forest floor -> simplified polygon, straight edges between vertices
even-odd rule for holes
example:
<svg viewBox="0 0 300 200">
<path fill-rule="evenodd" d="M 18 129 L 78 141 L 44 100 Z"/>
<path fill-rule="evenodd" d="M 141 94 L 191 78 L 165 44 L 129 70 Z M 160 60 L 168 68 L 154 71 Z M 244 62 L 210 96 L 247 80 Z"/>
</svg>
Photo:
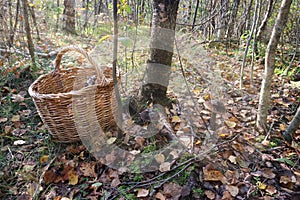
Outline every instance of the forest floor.
<svg viewBox="0 0 300 200">
<path fill-rule="evenodd" d="M 300 199 L 300 188 L 299 147 L 300 131 L 298 130 L 291 144 L 285 142 L 281 135 L 294 115 L 298 106 L 299 89 L 292 87 L 288 78 L 275 75 L 272 87 L 272 106 L 269 117 L 269 128 L 260 132 L 255 129 L 255 122 L 263 65 L 255 65 L 253 86 L 250 84 L 247 67 L 243 90 L 239 88 L 239 73 L 241 62 L 234 53 L 226 53 L 222 49 L 209 48 L 206 55 L 213 61 L 211 65 L 200 68 L 183 63 L 185 72 L 183 77 L 178 55 L 175 55 L 175 65 L 172 70 L 169 95 L 177 99 L 172 108 L 166 110 L 165 124 L 158 124 L 161 129 L 171 127 L 183 150 L 179 152 L 174 148 L 167 149 L 161 144 L 171 142 L 162 134 L 146 139 L 134 133 L 127 138 L 125 151 L 145 153 L 147 170 L 143 169 L 143 164 L 130 165 L 129 170 L 115 169 L 95 157 L 81 142 L 69 144 L 54 143 L 42 122 L 27 90 L 31 83 L 41 74 L 48 73 L 51 59 L 42 60 L 41 68 L 36 72 L 24 70 L 24 61 L 1 71 L 0 134 L 0 199 L 53 199 L 57 200 L 78 199 L 232 199 Z M 50 51 L 73 42 L 66 39 L 51 43 L 54 38 L 41 42 L 40 48 L 44 51 Z M 130 71 L 128 76 L 136 80 L 141 72 L 137 69 Z M 117 157 L 108 151 L 104 160 L 116 161 Z M 125 82 L 130 86 L 134 85 L 127 94 L 132 94 L 139 86 L 139 81 L 135 81 L 136 85 Z M 88 52 L 94 44 L 88 40 L 83 46 Z M 139 132 L 148 129 L 150 124 L 131 130 Z M 113 144 L 113 131 L 106 142 Z M 218 107 L 216 112 L 212 113 L 213 107 Z M 211 114 L 216 115 L 213 122 Z M 15 59 L 21 59 L 19 54 Z M 83 62 L 81 57 L 78 61 Z"/>
</svg>

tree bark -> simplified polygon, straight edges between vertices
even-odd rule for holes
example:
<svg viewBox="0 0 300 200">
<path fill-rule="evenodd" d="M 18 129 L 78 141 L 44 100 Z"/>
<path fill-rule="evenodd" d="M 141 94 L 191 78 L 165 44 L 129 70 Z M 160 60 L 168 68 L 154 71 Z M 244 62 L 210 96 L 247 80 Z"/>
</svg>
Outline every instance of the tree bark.
<svg viewBox="0 0 300 200">
<path fill-rule="evenodd" d="M 143 99 L 149 102 L 158 103 L 163 105 L 166 104 L 165 100 L 167 99 L 166 94 L 167 88 L 169 84 L 169 78 L 174 46 L 175 32 L 176 20 L 177 16 L 178 6 L 180 0 L 175 0 L 171 1 L 167 0 L 154 0 L 153 7 L 153 15 L 151 32 L 150 51 L 150 55 L 148 61 L 142 88 L 141 93 Z"/>
<path fill-rule="evenodd" d="M 29 9 L 32 19 L 32 21 L 35 27 L 37 35 L 38 40 L 40 40 L 40 36 L 37 22 L 35 14 L 34 7 L 30 7 L 29 5 Z"/>
<path fill-rule="evenodd" d="M 288 141 L 291 141 L 292 139 L 292 137 L 295 132 L 299 127 L 300 125 L 300 106 L 299 106 L 296 113 L 288 127 L 283 134 L 284 138 Z"/>
<path fill-rule="evenodd" d="M 75 28 L 75 21 L 76 23 L 75 16 L 75 0 L 64 0 L 64 24 L 63 28 L 66 32 L 74 34 L 76 33 Z"/>
<path fill-rule="evenodd" d="M 242 89 L 243 85 L 244 69 L 246 66 L 246 60 L 248 52 L 249 47 L 255 31 L 257 23 L 257 17 L 259 6 L 259 0 L 255 0 L 255 8 L 254 12 L 252 25 L 250 33 L 247 39 L 246 47 L 244 52 L 242 66 L 241 65 L 240 80 L 240 89 Z"/>
<path fill-rule="evenodd" d="M 275 53 L 281 34 L 282 33 L 287 21 L 289 13 L 292 0 L 283 0 L 280 9 L 274 26 L 272 31 L 271 38 L 268 44 L 266 52 L 265 61 L 265 70 L 261 87 L 260 95 L 259 100 L 259 104 L 256 124 L 257 126 L 266 130 L 267 126 L 267 119 L 268 111 L 270 103 L 270 94 L 272 78 L 274 73 L 275 65 Z"/>
<path fill-rule="evenodd" d="M 32 65 L 34 68 L 35 66 L 35 61 L 34 46 L 31 34 L 31 30 L 29 22 L 28 9 L 28 1 L 26 0 L 22 0 L 23 6 L 23 12 L 24 16 L 25 28 L 27 39 L 29 52 L 31 57 Z"/>
<path fill-rule="evenodd" d="M 262 36 L 264 33 L 266 29 L 267 25 L 268 22 L 271 16 L 272 12 L 273 0 L 269 0 L 268 6 L 267 9 L 265 16 L 258 29 L 257 38 L 258 41 L 261 41 L 262 37 Z"/>
<path fill-rule="evenodd" d="M 14 26 L 10 33 L 8 46 L 11 47 L 13 46 L 15 33 L 16 32 L 19 16 L 19 12 L 20 0 L 17 0 L 16 10 L 15 19 Z"/>
</svg>

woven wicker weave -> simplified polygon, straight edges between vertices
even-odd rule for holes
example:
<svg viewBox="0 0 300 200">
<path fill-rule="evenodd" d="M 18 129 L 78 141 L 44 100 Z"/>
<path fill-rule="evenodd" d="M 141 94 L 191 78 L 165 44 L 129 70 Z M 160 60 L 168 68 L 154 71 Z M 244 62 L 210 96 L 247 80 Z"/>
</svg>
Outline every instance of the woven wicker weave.
<svg viewBox="0 0 300 200">
<path fill-rule="evenodd" d="M 57 56 L 55 62 L 55 67 L 54 71 L 39 77 L 29 88 L 29 94 L 32 97 L 38 112 L 41 118 L 55 141 L 66 143 L 75 142 L 80 140 L 76 127 L 75 118 L 84 120 L 88 119 L 92 112 L 94 112 L 99 124 L 102 129 L 107 129 L 116 125 L 115 119 L 114 117 L 117 111 L 117 105 L 114 94 L 114 86 L 112 78 L 112 71 L 110 68 L 106 67 L 104 71 L 99 67 L 96 64 L 89 55 L 81 48 L 71 46 L 62 49 Z M 60 69 L 60 63 L 63 55 L 69 51 L 75 51 L 82 54 L 94 68 L 84 68 L 74 67 L 70 69 Z M 97 79 L 95 85 L 87 85 L 87 79 L 96 75 L 97 75 Z M 80 123 L 81 125 L 80 130 L 88 130 L 92 127 L 89 127 L 91 123 Z M 74 107 L 74 101 L 76 101 L 76 107 Z"/>
</svg>

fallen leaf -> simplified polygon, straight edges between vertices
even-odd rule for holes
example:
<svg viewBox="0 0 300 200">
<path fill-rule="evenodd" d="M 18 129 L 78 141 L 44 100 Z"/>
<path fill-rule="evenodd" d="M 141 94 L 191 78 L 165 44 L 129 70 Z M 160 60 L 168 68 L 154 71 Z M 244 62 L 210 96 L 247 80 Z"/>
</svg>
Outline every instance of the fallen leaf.
<svg viewBox="0 0 300 200">
<path fill-rule="evenodd" d="M 7 121 L 9 119 L 7 118 L 0 118 L 0 123 L 3 123 Z"/>
<path fill-rule="evenodd" d="M 160 200 L 166 200 L 166 198 L 161 192 L 157 192 L 159 193 L 156 193 L 155 198 L 159 199 Z"/>
<path fill-rule="evenodd" d="M 239 192 L 239 188 L 236 186 L 231 185 L 227 185 L 226 188 L 226 190 L 232 195 L 230 196 L 236 197 L 237 196 Z"/>
<path fill-rule="evenodd" d="M 211 190 L 207 190 L 203 193 L 205 194 L 207 198 L 212 200 L 215 199 L 215 192 L 214 194 Z"/>
<path fill-rule="evenodd" d="M 47 163 L 49 158 L 49 156 L 47 155 L 43 155 L 45 156 L 41 156 L 40 159 L 40 163 L 43 164 Z"/>
<path fill-rule="evenodd" d="M 11 120 L 13 122 L 19 122 L 20 120 L 20 115 L 14 115 Z"/>
<path fill-rule="evenodd" d="M 223 195 L 221 199 L 222 200 L 233 200 L 233 198 L 230 193 L 229 191 L 224 191 Z"/>
<path fill-rule="evenodd" d="M 111 183 L 111 187 L 114 187 L 112 188 L 119 186 L 121 183 L 118 177 L 117 177 L 113 179 Z"/>
<path fill-rule="evenodd" d="M 276 175 L 274 172 L 273 174 L 273 170 L 269 168 L 268 168 L 261 170 L 263 178 L 264 177 L 269 179 L 273 179 L 277 176 Z"/>
<path fill-rule="evenodd" d="M 171 199 L 179 199 L 180 195 L 181 197 L 182 187 L 176 183 L 171 182 L 173 183 L 168 183 L 164 184 L 163 188 L 163 193 L 164 195 L 170 197 L 174 197 L 172 198 L 168 198 Z"/>
<path fill-rule="evenodd" d="M 220 182 L 225 183 L 227 182 L 225 177 L 223 175 L 221 171 L 215 170 L 208 170 L 204 168 L 203 170 L 204 174 L 204 180 L 209 181 L 222 181 Z"/>
<path fill-rule="evenodd" d="M 173 158 L 173 159 L 177 159 L 179 156 L 177 151 L 176 150 L 172 150 L 170 153 L 171 156 L 172 154 Z"/>
<path fill-rule="evenodd" d="M 258 181 L 257 184 L 258 188 L 261 190 L 265 190 L 267 186 L 266 184 L 261 182 L 262 181 Z"/>
<path fill-rule="evenodd" d="M 140 146 L 138 147 L 144 147 L 145 138 L 144 138 L 140 136 L 136 136 L 135 139 L 136 143 Z"/>
<path fill-rule="evenodd" d="M 149 190 L 145 189 L 138 189 L 137 197 L 147 197 L 149 193 Z"/>
<path fill-rule="evenodd" d="M 93 177 L 96 178 L 97 176 L 96 172 L 95 171 L 95 163 L 90 163 L 85 162 L 81 163 L 80 167 L 80 171 L 83 172 L 83 176 L 89 177 Z"/>
<path fill-rule="evenodd" d="M 171 122 L 176 123 L 177 123 L 181 122 L 181 118 L 180 120 L 179 116 L 175 115 L 176 116 L 172 116 L 171 121 Z"/>
<path fill-rule="evenodd" d="M 74 170 L 70 170 L 68 173 L 68 178 L 70 186 L 71 185 L 76 185 L 78 182 L 78 176 L 76 172 Z"/>
<path fill-rule="evenodd" d="M 116 137 L 112 137 L 107 140 L 107 144 L 109 144 L 109 145 L 114 143 L 115 142 L 117 138 Z"/>
<path fill-rule="evenodd" d="M 165 156 L 162 154 L 157 154 L 156 156 L 155 154 L 155 160 L 158 162 L 156 163 L 162 164 L 165 160 Z"/>
<path fill-rule="evenodd" d="M 268 185 L 266 189 L 266 192 L 273 196 L 273 195 L 277 193 L 277 192 L 276 188 L 270 185 Z"/>
<path fill-rule="evenodd" d="M 234 164 L 237 164 L 237 157 L 235 156 L 230 155 L 228 158 L 229 161 Z"/>
<path fill-rule="evenodd" d="M 232 121 L 227 121 L 226 119 L 225 124 L 230 128 L 235 128 L 237 124 L 236 122 Z"/>
<path fill-rule="evenodd" d="M 43 179 L 44 180 L 46 185 L 50 185 L 48 184 L 53 183 L 56 178 L 56 173 L 51 170 L 47 170 L 44 174 Z"/>
<path fill-rule="evenodd" d="M 171 163 L 169 162 L 165 162 L 163 163 L 159 166 L 159 170 L 162 172 L 170 171 Z"/>
<path fill-rule="evenodd" d="M 14 140 L 14 145 L 22 145 L 26 143 L 26 141 L 22 140 L 16 140 L 15 142 Z"/>
</svg>

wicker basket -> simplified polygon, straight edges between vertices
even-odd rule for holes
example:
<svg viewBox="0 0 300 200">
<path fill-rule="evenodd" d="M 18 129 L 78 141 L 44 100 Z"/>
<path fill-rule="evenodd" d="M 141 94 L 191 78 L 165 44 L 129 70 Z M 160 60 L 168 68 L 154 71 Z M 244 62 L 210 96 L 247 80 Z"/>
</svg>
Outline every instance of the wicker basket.
<svg viewBox="0 0 300 200">
<path fill-rule="evenodd" d="M 54 71 L 39 77 L 29 88 L 29 94 L 32 97 L 38 112 L 42 120 L 52 136 L 54 141 L 66 143 L 75 142 L 80 140 L 76 127 L 75 116 L 78 121 L 78 116 L 84 120 L 88 119 L 93 111 L 96 119 L 102 129 L 107 129 L 115 126 L 116 124 L 114 117 L 117 111 L 117 105 L 114 93 L 114 86 L 112 78 L 112 72 L 111 68 L 106 67 L 104 71 L 99 67 L 96 64 L 86 51 L 80 48 L 72 46 L 62 49 L 58 54 L 55 61 L 55 67 Z M 70 69 L 60 69 L 60 63 L 63 55 L 69 51 L 73 51 L 81 53 L 89 62 L 94 67 L 90 68 L 86 68 L 74 67 Z M 79 130 L 89 130 L 92 123 L 80 123 L 81 126 Z M 97 79 L 94 84 L 90 85 L 87 84 L 87 80 L 92 77 L 96 77 L 97 74 Z M 74 99 L 76 102 L 76 107 L 74 107 Z"/>
</svg>

